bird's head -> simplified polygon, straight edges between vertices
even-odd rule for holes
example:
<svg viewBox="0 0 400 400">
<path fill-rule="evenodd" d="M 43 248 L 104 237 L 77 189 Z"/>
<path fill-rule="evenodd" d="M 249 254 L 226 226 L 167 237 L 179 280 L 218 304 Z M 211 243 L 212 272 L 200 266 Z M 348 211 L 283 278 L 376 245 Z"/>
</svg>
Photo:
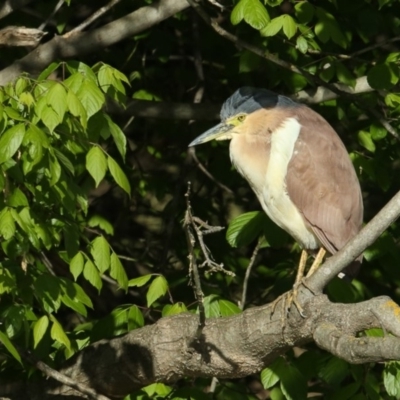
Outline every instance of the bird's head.
<svg viewBox="0 0 400 400">
<path fill-rule="evenodd" d="M 215 126 L 199 136 L 189 144 L 189 147 L 204 143 L 213 140 L 230 140 L 236 135 L 245 134 L 255 134 L 265 127 L 265 121 L 261 112 L 277 110 L 281 108 L 294 107 L 297 103 L 283 96 L 278 95 L 268 90 L 249 87 L 244 87 L 239 89 L 230 97 L 223 104 L 220 114 L 222 122 Z"/>
</svg>

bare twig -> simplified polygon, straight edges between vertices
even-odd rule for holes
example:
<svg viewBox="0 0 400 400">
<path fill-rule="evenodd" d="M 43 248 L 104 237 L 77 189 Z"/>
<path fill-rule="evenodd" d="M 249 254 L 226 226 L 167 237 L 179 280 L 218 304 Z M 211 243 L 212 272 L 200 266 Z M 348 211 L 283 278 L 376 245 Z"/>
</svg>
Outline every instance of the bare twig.
<svg viewBox="0 0 400 400">
<path fill-rule="evenodd" d="M 247 294 L 248 283 L 251 271 L 254 264 L 262 243 L 262 239 L 259 239 L 257 244 L 255 247 L 248 265 L 246 271 L 243 286 L 242 296 L 240 304 L 240 309 L 243 310 L 245 306 Z"/>
<path fill-rule="evenodd" d="M 196 148 L 192 147 L 188 148 L 188 152 L 191 156 L 195 162 L 198 168 L 212 181 L 219 187 L 225 191 L 230 194 L 233 194 L 233 191 L 228 187 L 215 178 L 199 160 L 194 149 Z"/>
<path fill-rule="evenodd" d="M 189 271 L 191 278 L 194 282 L 195 295 L 198 303 L 199 309 L 199 327 L 201 328 L 205 326 L 205 319 L 204 296 L 203 292 L 201 288 L 201 282 L 197 266 L 196 258 L 194 252 L 195 239 L 193 233 L 191 229 L 193 225 L 190 198 L 191 183 L 188 181 L 188 188 L 186 194 L 185 193 L 187 207 L 184 220 L 184 227 L 187 239 L 188 246 L 189 250 Z"/>
<path fill-rule="evenodd" d="M 38 28 L 38 29 L 42 31 L 54 16 L 59 10 L 62 6 L 64 4 L 65 0 L 59 0 L 51 14 L 48 17 Z"/>
<path fill-rule="evenodd" d="M 20 351 L 22 357 L 25 359 L 48 377 L 53 379 L 80 392 L 85 395 L 90 399 L 95 400 L 110 400 L 109 398 L 96 392 L 96 391 L 84 385 L 77 382 L 76 380 L 72 379 L 66 375 L 59 372 L 53 369 L 43 362 L 37 359 L 32 353 Z"/>
<path fill-rule="evenodd" d="M 54 272 L 54 268 L 51 262 L 43 251 L 42 252 L 41 250 L 40 255 L 41 260 L 51 275 L 56 276 L 56 273 Z"/>
<path fill-rule="evenodd" d="M 104 6 L 99 9 L 83 22 L 79 25 L 64 35 L 64 37 L 68 37 L 77 32 L 83 31 L 85 28 L 91 24 L 97 19 L 107 12 L 121 0 L 111 0 L 108 4 Z"/>
</svg>

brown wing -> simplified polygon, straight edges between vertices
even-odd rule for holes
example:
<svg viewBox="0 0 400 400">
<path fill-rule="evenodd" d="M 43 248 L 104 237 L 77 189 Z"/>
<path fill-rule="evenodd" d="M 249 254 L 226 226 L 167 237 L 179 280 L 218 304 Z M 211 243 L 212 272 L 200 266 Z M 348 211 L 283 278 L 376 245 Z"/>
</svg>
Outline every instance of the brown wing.
<svg viewBox="0 0 400 400">
<path fill-rule="evenodd" d="M 294 153 L 288 167 L 287 182 L 287 188 L 289 196 L 300 211 L 308 224 L 323 246 L 332 254 L 336 253 L 354 236 L 358 233 L 361 227 L 363 216 L 363 205 L 359 182 L 345 147 L 332 127 L 317 113 L 305 106 L 299 106 L 297 110 L 298 119 L 302 127 L 294 149 Z"/>
</svg>

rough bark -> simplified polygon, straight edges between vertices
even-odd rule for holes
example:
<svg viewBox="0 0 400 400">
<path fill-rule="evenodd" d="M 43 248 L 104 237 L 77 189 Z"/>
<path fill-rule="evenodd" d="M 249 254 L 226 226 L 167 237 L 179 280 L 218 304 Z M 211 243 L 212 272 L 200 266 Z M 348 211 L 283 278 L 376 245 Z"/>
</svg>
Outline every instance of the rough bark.
<svg viewBox="0 0 400 400">
<path fill-rule="evenodd" d="M 294 306 L 286 317 L 286 301 L 284 295 L 277 303 L 249 309 L 240 314 L 227 318 L 208 319 L 204 327 L 200 330 L 198 316 L 187 313 L 160 319 L 157 323 L 133 331 L 123 336 L 109 340 L 102 340 L 86 348 L 67 362 L 60 372 L 80 384 L 110 398 L 120 398 L 134 390 L 153 382 L 171 383 L 185 377 L 239 378 L 258 372 L 293 346 L 301 346 L 313 341 L 320 347 L 351 363 L 380 362 L 400 358 L 400 307 L 387 297 L 379 297 L 356 304 L 332 304 L 322 292 L 325 285 L 350 261 L 357 257 L 360 252 L 375 240 L 400 214 L 400 191 L 363 230 L 338 253 L 323 265 L 300 287 L 298 299 L 305 312 L 305 318 L 301 317 Z M 13 392 L 12 399 L 74 399 L 85 398 L 80 392 L 66 385 L 50 380 Z M 363 336 L 359 333 L 374 326 L 394 335 L 381 338 Z"/>
<path fill-rule="evenodd" d="M 21 73 L 26 72 L 32 75 L 37 75 L 52 62 L 58 59 L 64 60 L 95 52 L 112 45 L 124 39 L 141 32 L 183 10 L 189 6 L 186 0 L 162 0 L 157 3 L 143 7 L 121 18 L 92 31 L 62 36 L 56 36 L 48 42 L 42 45 L 19 60 L 0 71 L 0 85 L 4 85 L 18 77 Z"/>
</svg>

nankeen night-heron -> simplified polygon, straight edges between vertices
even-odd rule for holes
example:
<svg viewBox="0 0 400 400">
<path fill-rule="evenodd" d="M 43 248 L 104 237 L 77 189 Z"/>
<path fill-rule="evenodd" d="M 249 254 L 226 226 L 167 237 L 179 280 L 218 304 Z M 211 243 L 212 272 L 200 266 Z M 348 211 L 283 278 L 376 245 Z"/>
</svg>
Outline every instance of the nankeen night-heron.
<svg viewBox="0 0 400 400">
<path fill-rule="evenodd" d="M 230 140 L 230 156 L 232 163 L 243 177 L 248 181 L 269 218 L 293 237 L 303 249 L 295 285 L 296 290 L 303 277 L 308 252 L 315 253 L 319 250 L 309 274 L 313 272 L 321 262 L 326 251 L 333 255 L 360 231 L 363 218 L 363 204 L 361 190 L 357 176 L 345 147 L 338 135 L 324 118 L 308 107 L 269 90 L 243 87 L 226 100 L 221 109 L 221 123 L 202 134 L 188 145 L 193 146 L 212 140 Z M 361 261 L 361 255 L 354 264 L 343 272 L 351 278 Z"/>
</svg>

